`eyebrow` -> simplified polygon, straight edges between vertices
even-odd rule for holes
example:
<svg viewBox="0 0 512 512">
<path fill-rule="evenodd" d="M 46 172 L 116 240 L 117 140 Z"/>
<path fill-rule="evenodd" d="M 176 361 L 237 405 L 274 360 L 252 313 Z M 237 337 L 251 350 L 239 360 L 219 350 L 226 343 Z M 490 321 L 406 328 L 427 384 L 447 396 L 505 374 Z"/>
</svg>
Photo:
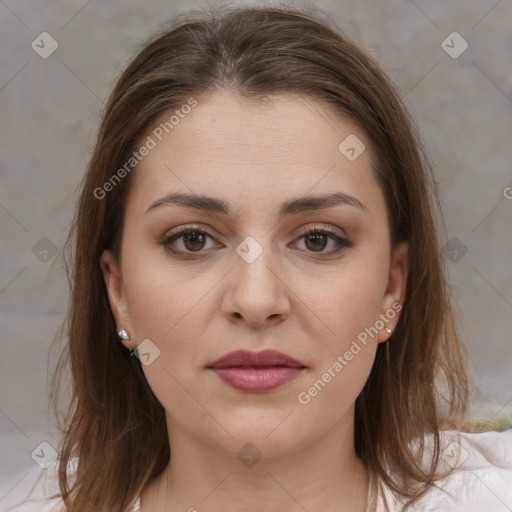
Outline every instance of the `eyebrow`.
<svg viewBox="0 0 512 512">
<path fill-rule="evenodd" d="M 340 205 L 346 205 L 354 207 L 368 213 L 366 206 L 355 197 L 341 192 L 331 193 L 331 194 L 315 196 L 307 196 L 291 199 L 284 202 L 280 206 L 278 215 L 280 220 L 287 216 L 305 212 L 325 209 Z M 188 208 L 231 216 L 231 210 L 229 204 L 223 200 L 209 196 L 184 193 L 171 193 L 159 199 L 152 203 L 146 212 L 146 214 L 158 207 L 165 204 L 174 204 Z"/>
</svg>

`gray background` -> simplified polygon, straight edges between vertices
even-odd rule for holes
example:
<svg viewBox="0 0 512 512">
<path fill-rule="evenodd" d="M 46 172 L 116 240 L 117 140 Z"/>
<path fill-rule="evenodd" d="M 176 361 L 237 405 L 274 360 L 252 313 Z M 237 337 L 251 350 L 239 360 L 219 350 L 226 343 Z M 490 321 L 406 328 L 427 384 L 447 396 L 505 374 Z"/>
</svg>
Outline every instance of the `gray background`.
<svg viewBox="0 0 512 512">
<path fill-rule="evenodd" d="M 71 219 L 78 184 L 84 172 L 104 101 L 125 63 L 159 23 L 202 2 L 73 0 L 65 1 L 0 0 L 0 77 L 1 157 L 0 222 L 1 244 L 0 289 L 2 359 L 0 363 L 0 510 L 5 510 L 30 485 L 33 472 L 39 468 L 30 456 L 43 440 L 57 447 L 56 431 L 47 414 L 49 369 L 55 365 L 55 355 L 48 349 L 66 313 L 68 291 L 61 251 Z M 453 252 L 448 259 L 448 268 L 467 328 L 467 338 L 473 354 L 477 384 L 481 391 L 474 401 L 474 409 L 493 414 L 512 405 L 512 340 L 510 322 L 512 310 L 512 203 L 503 192 L 512 186 L 512 5 L 509 0 L 437 1 L 323 1 L 305 3 L 320 7 L 380 62 L 397 84 L 425 140 L 440 183 L 448 231 Z M 44 60 L 31 47 L 31 43 L 45 30 L 58 42 L 58 50 Z M 468 42 L 469 48 L 455 60 L 440 45 L 455 30 Z M 461 48 L 459 42 L 447 40 L 456 51 Z"/>
</svg>

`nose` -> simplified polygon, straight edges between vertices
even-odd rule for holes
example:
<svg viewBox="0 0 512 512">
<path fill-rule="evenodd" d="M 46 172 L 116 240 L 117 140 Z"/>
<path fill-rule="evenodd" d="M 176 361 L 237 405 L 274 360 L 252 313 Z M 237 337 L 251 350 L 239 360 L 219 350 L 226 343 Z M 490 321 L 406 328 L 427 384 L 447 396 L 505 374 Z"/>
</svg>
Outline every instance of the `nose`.
<svg viewBox="0 0 512 512">
<path fill-rule="evenodd" d="M 222 302 L 222 312 L 227 319 L 232 322 L 244 322 L 252 328 L 259 329 L 280 323 L 290 315 L 290 298 L 291 290 L 289 284 L 285 282 L 284 277 L 271 253 L 271 249 L 267 247 L 254 261 L 246 260 L 238 254 L 234 254 L 234 268 L 229 274 Z"/>
</svg>

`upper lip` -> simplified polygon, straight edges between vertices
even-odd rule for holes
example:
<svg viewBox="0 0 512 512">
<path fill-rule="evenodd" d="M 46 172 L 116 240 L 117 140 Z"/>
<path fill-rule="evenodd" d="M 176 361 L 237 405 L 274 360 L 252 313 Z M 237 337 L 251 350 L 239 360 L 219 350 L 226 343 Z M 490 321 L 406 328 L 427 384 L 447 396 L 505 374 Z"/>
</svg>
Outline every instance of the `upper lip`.
<svg viewBox="0 0 512 512">
<path fill-rule="evenodd" d="M 228 353 L 210 364 L 207 368 L 215 368 L 219 369 L 231 367 L 270 367 L 277 366 L 300 367 L 304 367 L 304 365 L 298 361 L 284 353 L 275 350 L 268 349 L 258 352 L 253 352 L 245 350 L 239 350 Z"/>
</svg>

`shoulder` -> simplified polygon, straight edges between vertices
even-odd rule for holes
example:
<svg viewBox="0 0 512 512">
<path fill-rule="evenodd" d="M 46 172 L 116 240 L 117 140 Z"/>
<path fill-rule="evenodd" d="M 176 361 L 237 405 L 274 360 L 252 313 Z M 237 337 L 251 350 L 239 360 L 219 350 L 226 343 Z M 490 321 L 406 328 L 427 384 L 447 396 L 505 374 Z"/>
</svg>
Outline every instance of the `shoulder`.
<svg viewBox="0 0 512 512">
<path fill-rule="evenodd" d="M 503 432 L 468 433 L 452 431 L 441 431 L 441 462 L 439 470 L 443 473 L 451 469 L 451 473 L 437 482 L 428 492 L 411 510 L 425 512 L 509 512 L 512 508 L 512 428 Z M 383 489 L 383 502 L 392 503 L 391 511 L 400 510 L 401 501 L 394 497 L 388 489 Z"/>
</svg>

